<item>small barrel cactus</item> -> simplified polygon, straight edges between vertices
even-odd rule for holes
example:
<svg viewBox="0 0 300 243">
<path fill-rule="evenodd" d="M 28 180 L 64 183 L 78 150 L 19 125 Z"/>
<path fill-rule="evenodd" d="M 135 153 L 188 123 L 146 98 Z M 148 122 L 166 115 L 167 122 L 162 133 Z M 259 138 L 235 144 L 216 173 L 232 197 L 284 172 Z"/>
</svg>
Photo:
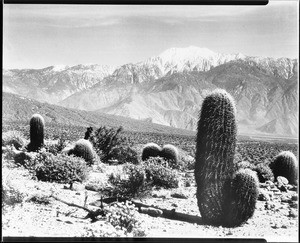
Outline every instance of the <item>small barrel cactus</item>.
<svg viewBox="0 0 300 243">
<path fill-rule="evenodd" d="M 289 151 L 284 151 L 280 153 L 279 153 L 274 160 L 270 165 L 271 170 L 272 169 L 275 179 L 279 176 L 283 176 L 283 177 L 287 178 L 290 184 L 297 184 L 298 176 L 298 163 L 297 159 L 293 153 Z"/>
<path fill-rule="evenodd" d="M 209 224 L 229 226 L 236 226 L 246 221 L 253 214 L 255 207 L 248 208 L 249 204 L 247 197 L 240 198 L 236 195 L 237 191 L 241 190 L 243 195 L 255 195 L 257 189 L 256 184 L 249 188 L 243 183 L 248 183 L 248 179 L 244 182 L 244 177 L 236 172 L 236 166 L 234 162 L 234 157 L 236 145 L 236 135 L 237 131 L 236 118 L 236 110 L 233 98 L 224 90 L 216 90 L 206 97 L 203 102 L 198 123 L 195 170 L 195 177 L 197 185 L 197 195 L 198 205 L 203 221 Z M 237 212 L 233 212 L 228 205 L 239 205 Z M 246 176 L 251 181 L 252 177 Z M 247 213 L 243 213 L 246 209 Z"/>
<path fill-rule="evenodd" d="M 87 165 L 92 165 L 94 162 L 96 158 L 96 154 L 90 141 L 89 141 L 85 139 L 79 139 L 75 144 L 74 148 L 73 148 L 68 151 L 68 155 L 73 155 L 77 157 L 82 157 L 87 163 Z"/>
<path fill-rule="evenodd" d="M 31 118 L 30 123 L 30 142 L 27 147 L 27 150 L 30 151 L 38 151 L 44 144 L 44 128 L 45 124 L 44 120 L 42 116 L 38 114 L 34 114 Z"/>
<path fill-rule="evenodd" d="M 164 145 L 160 153 L 160 156 L 166 160 L 170 161 L 172 163 L 177 164 L 178 162 L 179 153 L 177 148 L 174 146 L 170 144 L 165 144 L 167 145 Z"/>
<path fill-rule="evenodd" d="M 156 157 L 160 156 L 161 150 L 162 150 L 160 146 L 155 143 L 147 143 L 144 147 L 142 153 L 142 160 L 144 161 L 150 158 L 151 157 Z"/>
<path fill-rule="evenodd" d="M 233 227 L 238 226 L 244 222 L 246 218 L 247 219 L 253 216 L 255 209 L 256 204 L 259 193 L 259 181 L 256 173 L 250 169 L 241 169 L 234 173 L 232 180 L 230 180 L 230 184 L 228 198 L 225 199 L 225 207 L 227 207 L 226 213 L 224 219 L 224 225 L 228 227 Z"/>
</svg>

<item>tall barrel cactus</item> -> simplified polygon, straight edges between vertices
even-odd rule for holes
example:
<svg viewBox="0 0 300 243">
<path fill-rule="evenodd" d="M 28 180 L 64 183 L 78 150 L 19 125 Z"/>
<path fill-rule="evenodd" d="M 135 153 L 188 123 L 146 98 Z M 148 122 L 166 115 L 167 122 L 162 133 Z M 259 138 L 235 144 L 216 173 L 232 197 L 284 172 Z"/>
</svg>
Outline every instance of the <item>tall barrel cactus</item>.
<svg viewBox="0 0 300 243">
<path fill-rule="evenodd" d="M 144 161 L 151 157 L 156 157 L 160 156 L 161 150 L 162 150 L 160 146 L 158 144 L 154 143 L 147 143 L 144 147 L 142 153 L 142 160 Z"/>
<path fill-rule="evenodd" d="M 165 159 L 171 161 L 171 163 L 177 164 L 178 162 L 178 158 L 179 154 L 178 150 L 175 146 L 170 144 L 165 144 L 167 145 L 164 145 L 160 153 L 160 156 Z"/>
<path fill-rule="evenodd" d="M 270 167 L 272 170 L 275 178 L 279 177 L 277 176 L 282 176 L 287 178 L 290 184 L 297 184 L 298 174 L 298 163 L 297 159 L 293 153 L 289 151 L 283 151 L 276 156 L 274 160 L 270 165 Z"/>
<path fill-rule="evenodd" d="M 241 224 L 253 215 L 257 197 L 257 176 L 244 170 L 237 171 L 234 161 L 234 156 L 236 145 L 237 124 L 236 123 L 236 110 L 233 98 L 224 90 L 218 89 L 206 97 L 203 102 L 198 123 L 195 170 L 195 177 L 197 185 L 197 197 L 198 205 L 203 221 L 208 224 L 228 226 L 236 226 Z M 233 204 L 236 211 L 232 210 Z"/>
<path fill-rule="evenodd" d="M 77 157 L 82 157 L 87 163 L 87 165 L 92 165 L 94 162 L 96 158 L 96 154 L 90 141 L 89 141 L 85 139 L 80 139 L 75 143 L 74 148 L 73 148 L 69 150 L 68 155 L 73 155 Z"/>
<path fill-rule="evenodd" d="M 44 120 L 42 116 L 38 114 L 35 114 L 31 117 L 30 122 L 30 142 L 27 147 L 27 150 L 30 151 L 36 151 L 40 149 L 44 144 L 44 128 L 45 124 Z"/>
</svg>

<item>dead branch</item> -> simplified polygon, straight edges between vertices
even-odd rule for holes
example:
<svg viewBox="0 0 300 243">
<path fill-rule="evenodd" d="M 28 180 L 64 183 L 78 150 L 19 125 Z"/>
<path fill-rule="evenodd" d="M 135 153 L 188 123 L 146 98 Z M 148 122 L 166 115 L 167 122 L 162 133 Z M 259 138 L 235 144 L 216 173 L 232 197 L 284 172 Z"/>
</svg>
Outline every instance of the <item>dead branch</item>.
<svg viewBox="0 0 300 243">
<path fill-rule="evenodd" d="M 144 210 L 141 208 L 152 208 L 158 210 L 160 210 L 162 213 L 159 217 L 167 218 L 168 219 L 181 221 L 191 223 L 196 223 L 201 225 L 202 221 L 201 217 L 193 215 L 186 214 L 174 211 L 176 210 L 174 209 L 170 210 L 159 208 L 160 207 L 151 206 L 126 198 L 113 197 L 115 198 L 107 198 L 103 199 L 103 202 L 107 203 L 118 202 L 122 202 L 129 201 L 133 203 L 138 209 L 140 213 L 149 214 L 147 215 L 153 216 L 153 213 L 150 211 Z"/>
</svg>

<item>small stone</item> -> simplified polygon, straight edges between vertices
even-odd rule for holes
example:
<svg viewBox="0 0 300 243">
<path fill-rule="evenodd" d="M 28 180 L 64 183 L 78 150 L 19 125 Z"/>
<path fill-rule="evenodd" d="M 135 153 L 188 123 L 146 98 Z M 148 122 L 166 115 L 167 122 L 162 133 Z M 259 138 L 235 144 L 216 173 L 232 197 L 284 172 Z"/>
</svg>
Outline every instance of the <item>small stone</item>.
<svg viewBox="0 0 300 243">
<path fill-rule="evenodd" d="M 290 199 L 286 197 L 282 197 L 281 200 L 281 202 L 285 203 L 289 203 L 290 201 Z"/>
<path fill-rule="evenodd" d="M 77 182 L 74 182 L 71 189 L 73 191 L 81 191 L 85 189 L 85 185 L 82 184 Z"/>
<path fill-rule="evenodd" d="M 282 185 L 279 187 L 280 191 L 285 192 L 287 192 L 287 189 L 285 185 Z"/>
<path fill-rule="evenodd" d="M 277 178 L 278 186 L 281 184 L 282 185 L 287 185 L 289 183 L 288 179 L 282 176 L 278 176 Z"/>
<path fill-rule="evenodd" d="M 266 193 L 261 191 L 258 196 L 258 199 L 256 200 L 263 201 L 269 201 L 270 199 L 269 195 Z"/>
<path fill-rule="evenodd" d="M 280 227 L 286 229 L 288 228 L 286 224 L 285 226 L 284 224 Z"/>
<path fill-rule="evenodd" d="M 297 213 L 294 209 L 290 209 L 288 217 L 296 218 L 297 217 Z"/>
<path fill-rule="evenodd" d="M 294 201 L 290 202 L 290 206 L 289 204 L 290 208 L 298 208 L 298 202 Z"/>
<path fill-rule="evenodd" d="M 276 187 L 275 186 L 273 182 L 269 180 L 265 182 L 265 184 L 270 186 L 272 188 Z"/>
<path fill-rule="evenodd" d="M 275 204 L 270 202 L 266 202 L 265 205 L 265 209 L 269 210 L 275 208 Z"/>
<path fill-rule="evenodd" d="M 188 199 L 188 196 L 181 192 L 177 193 L 179 192 L 176 192 L 170 195 L 172 196 L 170 197 L 183 199 Z"/>
<path fill-rule="evenodd" d="M 179 207 L 178 206 L 176 203 L 172 203 L 171 206 L 175 207 Z"/>
<path fill-rule="evenodd" d="M 298 201 L 298 195 L 293 195 L 291 198 L 292 201 Z"/>
</svg>

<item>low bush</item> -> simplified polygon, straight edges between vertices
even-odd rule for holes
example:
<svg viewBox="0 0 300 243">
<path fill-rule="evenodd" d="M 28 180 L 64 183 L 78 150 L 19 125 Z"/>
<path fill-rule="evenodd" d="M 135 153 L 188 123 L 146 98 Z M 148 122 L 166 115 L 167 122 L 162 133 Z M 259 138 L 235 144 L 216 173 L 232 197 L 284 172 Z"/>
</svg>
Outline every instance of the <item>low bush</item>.
<svg viewBox="0 0 300 243">
<path fill-rule="evenodd" d="M 12 145 L 17 149 L 19 150 L 20 149 L 23 147 L 24 147 L 26 139 L 25 138 L 22 133 L 18 131 L 12 130 L 13 131 L 9 131 L 2 134 L 2 146 Z"/>
<path fill-rule="evenodd" d="M 170 168 L 168 162 L 163 159 L 164 158 L 158 157 L 152 157 L 143 163 L 143 166 L 145 170 L 146 176 L 146 180 L 150 182 L 154 186 L 155 186 L 159 188 L 167 188 L 165 189 L 173 188 L 177 188 L 179 185 L 178 173 Z"/>
<path fill-rule="evenodd" d="M 113 148 L 111 154 L 111 158 L 118 161 L 119 164 L 129 163 L 134 164 L 139 164 L 139 161 L 137 152 L 129 146 L 123 145 L 125 146 L 120 146 Z"/>
<path fill-rule="evenodd" d="M 139 216 L 138 209 L 131 203 L 127 201 L 125 203 L 123 202 L 117 202 L 110 206 L 105 209 L 106 213 L 106 220 L 112 224 L 115 228 L 120 230 L 124 232 L 126 234 L 124 235 L 128 235 L 133 232 L 132 236 L 142 236 L 141 227 L 141 223 L 139 220 Z"/>
<path fill-rule="evenodd" d="M 60 154 L 58 153 L 62 153 L 63 149 L 65 148 L 67 144 L 66 139 L 66 134 L 62 134 L 58 139 L 59 140 L 55 143 L 49 144 L 45 144 L 44 147 L 46 151 L 55 155 Z"/>
<path fill-rule="evenodd" d="M 109 178 L 109 181 L 113 186 L 114 187 L 112 191 L 111 196 L 117 196 L 129 198 L 145 195 L 150 189 L 146 181 L 146 177 L 144 168 L 142 166 L 138 165 L 126 164 L 123 168 L 122 174 L 111 174 Z"/>
<path fill-rule="evenodd" d="M 87 172 L 87 167 L 84 159 L 63 154 L 54 155 L 54 154 L 41 150 L 36 156 L 27 166 L 29 169 L 37 179 L 42 181 L 62 183 L 67 183 L 71 184 L 76 181 L 82 182 L 86 178 Z"/>
</svg>

